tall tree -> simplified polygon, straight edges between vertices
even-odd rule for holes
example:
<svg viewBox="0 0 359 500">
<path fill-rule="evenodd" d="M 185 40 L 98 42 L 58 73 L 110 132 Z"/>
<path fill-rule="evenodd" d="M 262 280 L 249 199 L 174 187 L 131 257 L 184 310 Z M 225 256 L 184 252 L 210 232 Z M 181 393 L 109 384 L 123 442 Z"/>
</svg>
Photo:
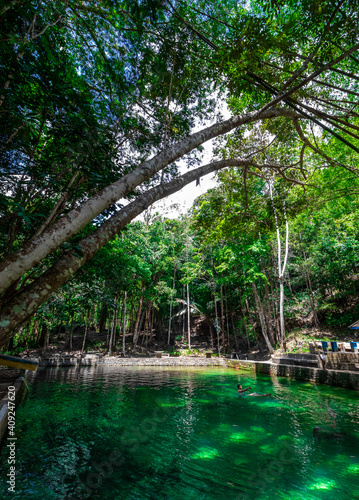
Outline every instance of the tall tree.
<svg viewBox="0 0 359 500">
<path fill-rule="evenodd" d="M 0 265 L 0 290 L 4 315 L 0 322 L 0 343 L 4 343 L 52 292 L 68 279 L 129 221 L 154 201 L 180 188 L 185 184 L 229 163 L 212 163 L 205 168 L 194 170 L 202 143 L 235 131 L 231 140 L 243 140 L 255 124 L 269 121 L 268 130 L 280 138 L 289 136 L 304 144 L 298 162 L 310 154 L 330 164 L 338 160 L 320 147 L 312 137 L 311 123 L 346 146 L 348 153 L 344 165 L 353 169 L 353 153 L 357 154 L 356 71 L 358 62 L 353 55 L 359 48 L 356 38 L 357 22 L 351 2 L 327 3 L 319 9 L 317 2 L 292 2 L 282 6 L 260 1 L 244 5 L 236 1 L 181 3 L 121 1 L 79 3 L 54 1 L 46 3 L 33 0 L 25 3 L 13 2 L 0 11 L 3 33 L 0 70 L 1 87 L 0 108 L 3 118 L 0 125 L 2 172 L 5 188 L 0 201 L 2 206 L 3 261 Z M 207 125 L 215 116 L 214 96 L 227 95 L 232 118 Z M 178 171 L 176 160 L 185 157 L 193 173 L 176 183 Z M 289 177 L 293 172 L 280 161 L 271 167 Z M 132 200 L 127 211 L 115 205 L 125 197 Z M 208 122 L 201 131 L 192 133 L 197 119 Z M 252 148 L 250 154 L 260 156 L 261 148 Z M 79 253 L 75 263 L 71 259 L 74 251 Z M 236 161 L 249 161 L 241 154 Z M 85 258 L 81 255 L 85 246 L 88 251 Z"/>
</svg>

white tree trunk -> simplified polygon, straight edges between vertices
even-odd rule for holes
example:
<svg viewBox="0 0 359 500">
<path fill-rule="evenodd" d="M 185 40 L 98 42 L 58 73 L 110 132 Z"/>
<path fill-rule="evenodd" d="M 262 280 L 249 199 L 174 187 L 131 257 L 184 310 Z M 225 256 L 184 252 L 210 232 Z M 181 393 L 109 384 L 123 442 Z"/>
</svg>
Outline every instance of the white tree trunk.
<svg viewBox="0 0 359 500">
<path fill-rule="evenodd" d="M 284 261 L 282 266 L 281 251 L 281 241 L 278 220 L 273 198 L 272 185 L 270 180 L 269 182 L 270 194 L 274 215 L 276 227 L 277 241 L 278 265 L 278 274 L 280 289 L 279 307 L 280 325 L 280 339 L 282 348 L 285 341 L 285 333 L 284 310 L 284 275 L 287 263 L 289 246 L 288 244 L 289 236 L 289 227 L 286 212 L 286 207 L 284 201 L 283 204 L 285 223 L 286 232 L 285 239 L 285 244 Z"/>
</svg>

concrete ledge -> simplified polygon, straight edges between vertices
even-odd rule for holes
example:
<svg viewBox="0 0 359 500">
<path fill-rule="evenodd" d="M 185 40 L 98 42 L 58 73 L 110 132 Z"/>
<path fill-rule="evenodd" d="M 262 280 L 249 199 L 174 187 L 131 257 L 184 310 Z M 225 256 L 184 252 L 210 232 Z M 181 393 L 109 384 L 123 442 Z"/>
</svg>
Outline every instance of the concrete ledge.
<svg viewBox="0 0 359 500">
<path fill-rule="evenodd" d="M 318 366 L 318 362 L 317 360 L 307 359 L 285 358 L 287 357 L 273 357 L 272 359 L 272 363 L 275 364 L 280 364 L 298 366 L 305 366 L 315 368 L 319 367 Z"/>
<path fill-rule="evenodd" d="M 108 357 L 104 357 L 102 364 L 105 366 L 227 366 L 225 358 L 211 358 L 197 357 L 178 356 L 174 357 L 157 358 L 155 357 L 147 358 L 130 358 Z"/>
<path fill-rule="evenodd" d="M 177 356 L 153 357 L 125 357 L 92 355 L 90 356 L 81 357 L 71 356 L 59 356 L 48 358 L 38 358 L 39 365 L 44 367 L 61 366 L 91 366 L 95 365 L 108 366 L 139 366 L 200 366 L 227 366 L 224 358 L 213 357 L 209 359 L 204 357 Z"/>
<path fill-rule="evenodd" d="M 7 432 L 8 424 L 8 394 L 6 394 L 0 402 L 0 444 L 5 436 Z M 9 386 L 15 386 L 15 403 L 16 407 L 21 403 L 27 392 L 27 387 L 23 376 L 19 376 L 14 382 L 9 381 Z"/>
<path fill-rule="evenodd" d="M 275 364 L 270 361 L 262 361 L 228 360 L 227 365 L 234 368 L 239 368 L 265 374 L 286 377 L 298 380 L 309 381 L 317 383 L 352 389 L 359 390 L 359 372 L 334 370 L 324 370 L 317 368 L 279 364 Z"/>
</svg>

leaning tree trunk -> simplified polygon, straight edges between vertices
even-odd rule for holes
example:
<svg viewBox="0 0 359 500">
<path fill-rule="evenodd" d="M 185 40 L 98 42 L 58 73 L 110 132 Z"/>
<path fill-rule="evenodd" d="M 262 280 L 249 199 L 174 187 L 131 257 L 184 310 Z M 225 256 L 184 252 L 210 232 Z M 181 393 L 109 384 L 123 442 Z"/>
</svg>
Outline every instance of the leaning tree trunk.
<svg viewBox="0 0 359 500">
<path fill-rule="evenodd" d="M 181 176 L 168 183 L 157 186 L 137 198 L 105 222 L 93 232 L 77 244 L 82 254 L 71 251 L 66 253 L 51 267 L 13 297 L 2 308 L 2 315 L 0 323 L 0 346 L 5 345 L 17 328 L 31 317 L 41 304 L 45 302 L 51 294 L 67 281 L 87 262 L 91 260 L 98 251 L 102 247 L 147 207 L 151 205 L 156 201 L 176 192 L 189 183 L 204 175 L 228 166 L 235 166 L 252 165 L 253 161 L 246 160 L 230 159 L 216 162 L 200 167 Z"/>
<path fill-rule="evenodd" d="M 293 112 L 283 109 L 275 108 L 262 111 L 254 111 L 242 116 L 235 116 L 225 121 L 214 124 L 181 140 L 176 144 L 162 151 L 113 183 L 103 189 L 48 227 L 38 236 L 34 237 L 22 248 L 12 254 L 0 264 L 0 294 L 4 292 L 22 276 L 75 235 L 98 215 L 109 207 L 132 191 L 138 186 L 171 163 L 209 140 L 226 133 L 241 125 L 279 116 L 293 116 Z M 195 179 L 202 176 L 198 175 Z"/>
</svg>

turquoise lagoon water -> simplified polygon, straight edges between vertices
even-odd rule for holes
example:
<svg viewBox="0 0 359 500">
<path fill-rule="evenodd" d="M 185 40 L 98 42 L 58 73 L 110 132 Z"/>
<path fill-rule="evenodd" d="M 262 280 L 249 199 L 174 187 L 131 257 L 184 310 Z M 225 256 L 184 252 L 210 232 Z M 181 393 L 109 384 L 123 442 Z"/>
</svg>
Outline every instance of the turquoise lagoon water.
<svg viewBox="0 0 359 500">
<path fill-rule="evenodd" d="M 16 493 L 7 492 L 8 450 L 4 445 L 1 450 L 1 498 L 32 499 L 61 499 L 74 498 L 143 500 L 150 499 L 231 499 L 240 500 L 265 499 L 346 500 L 359 499 L 359 423 L 358 392 L 239 372 L 231 369 L 211 368 L 87 368 L 66 368 L 39 369 L 29 381 L 30 391 L 25 403 L 18 408 L 16 419 Z M 237 382 L 258 392 L 272 392 L 271 398 L 257 398 L 237 395 Z M 343 433 L 342 437 L 313 438 L 312 430 L 319 425 L 328 432 Z"/>
</svg>

